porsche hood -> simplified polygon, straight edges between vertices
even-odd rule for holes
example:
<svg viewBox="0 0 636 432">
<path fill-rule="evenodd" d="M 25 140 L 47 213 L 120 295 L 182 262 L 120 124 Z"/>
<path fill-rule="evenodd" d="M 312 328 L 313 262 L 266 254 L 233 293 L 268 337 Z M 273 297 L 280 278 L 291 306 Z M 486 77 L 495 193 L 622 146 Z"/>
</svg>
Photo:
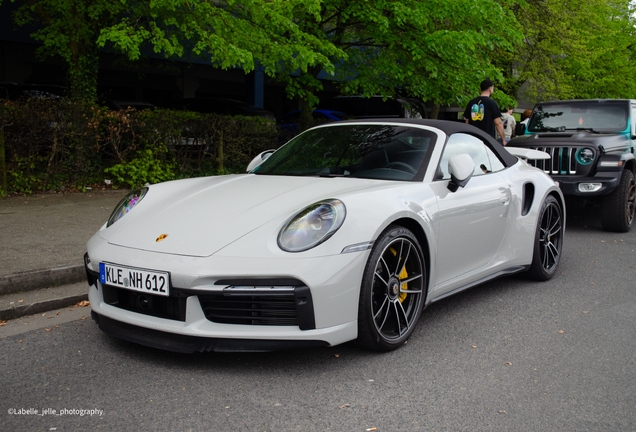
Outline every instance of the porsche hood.
<svg viewBox="0 0 636 432">
<path fill-rule="evenodd" d="M 329 178 L 262 176 L 250 174 L 179 181 L 151 187 L 147 195 L 130 213 L 102 232 L 101 236 L 114 245 L 162 253 L 202 257 L 209 256 L 273 219 L 278 218 L 281 226 L 291 217 L 306 206 L 325 198 L 339 198 L 342 194 L 369 186 L 370 180 Z"/>
</svg>

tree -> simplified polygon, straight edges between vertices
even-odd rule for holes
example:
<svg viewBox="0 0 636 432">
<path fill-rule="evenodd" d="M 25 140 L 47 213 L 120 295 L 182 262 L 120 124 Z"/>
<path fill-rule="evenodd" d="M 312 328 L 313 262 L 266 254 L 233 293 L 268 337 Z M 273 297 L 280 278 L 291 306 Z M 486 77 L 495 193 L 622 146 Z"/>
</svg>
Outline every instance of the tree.
<svg viewBox="0 0 636 432">
<path fill-rule="evenodd" d="M 286 64 L 302 71 L 314 64 L 319 63 L 332 72 L 333 66 L 326 57 L 337 58 L 343 54 L 329 42 L 303 33 L 293 21 L 294 12 L 310 15 L 318 13 L 320 0 L 211 0 L 195 2 L 184 0 L 127 1 L 111 0 L 23 0 L 15 15 L 15 22 L 20 25 L 32 24 L 38 26 L 31 36 L 44 44 L 38 51 L 43 55 L 60 55 L 68 65 L 70 91 L 77 97 L 95 100 L 96 96 L 98 49 L 106 46 L 125 55 L 131 60 L 140 60 L 144 49 L 151 49 L 170 58 L 189 58 L 197 56 L 207 59 L 219 68 L 241 67 L 247 72 L 253 70 L 257 61 L 272 75 L 279 69 L 278 62 L 285 58 Z"/>
<path fill-rule="evenodd" d="M 503 75 L 490 63 L 490 53 L 496 49 L 509 49 L 514 41 L 520 38 L 515 19 L 510 12 L 493 0 L 474 2 L 462 2 L 454 0 L 440 0 L 435 2 L 416 0 L 387 1 L 383 0 L 351 1 L 343 0 L 323 0 L 319 14 L 304 15 L 296 14 L 296 22 L 304 32 L 328 41 L 346 53 L 346 57 L 328 58 L 331 64 L 337 65 L 336 78 L 340 80 L 342 91 L 346 94 L 353 94 L 393 96 L 402 93 L 445 104 L 464 102 L 486 76 L 497 78 Z M 312 107 L 317 103 L 316 92 L 322 87 L 317 77 L 322 65 L 318 63 L 297 75 L 283 60 L 279 77 L 286 82 L 288 95 L 300 97 L 305 118 L 309 117 Z"/>
<path fill-rule="evenodd" d="M 19 25 L 34 25 L 36 29 L 31 36 L 43 44 L 38 50 L 38 54 L 45 56 L 60 55 L 68 65 L 68 78 L 71 95 L 80 99 L 95 100 L 97 95 L 98 49 L 97 41 L 100 35 L 101 28 L 114 24 L 125 11 L 125 4 L 117 0 L 93 0 L 89 1 L 77 0 L 24 0 L 15 13 L 14 20 Z"/>
<path fill-rule="evenodd" d="M 494 63 L 505 73 L 505 92 L 517 98 L 524 98 L 534 103 L 544 100 L 605 97 L 610 98 L 636 98 L 636 65 L 633 51 L 636 46 L 633 7 L 630 0 L 536 0 L 515 4 L 510 8 L 525 31 L 522 43 L 513 50 L 500 52 Z"/>
</svg>

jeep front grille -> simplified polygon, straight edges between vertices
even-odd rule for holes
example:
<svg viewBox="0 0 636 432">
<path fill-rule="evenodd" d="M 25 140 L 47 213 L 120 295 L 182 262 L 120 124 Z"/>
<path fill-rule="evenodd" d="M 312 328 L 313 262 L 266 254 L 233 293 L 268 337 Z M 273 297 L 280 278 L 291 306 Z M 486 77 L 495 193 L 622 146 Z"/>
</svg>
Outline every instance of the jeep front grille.
<svg viewBox="0 0 636 432">
<path fill-rule="evenodd" d="M 577 147 L 563 146 L 565 147 L 531 147 L 529 148 L 541 151 L 550 154 L 550 159 L 536 160 L 529 160 L 529 164 L 538 168 L 549 174 L 560 175 L 576 174 L 578 165 L 576 157 L 576 153 L 581 148 Z"/>
</svg>

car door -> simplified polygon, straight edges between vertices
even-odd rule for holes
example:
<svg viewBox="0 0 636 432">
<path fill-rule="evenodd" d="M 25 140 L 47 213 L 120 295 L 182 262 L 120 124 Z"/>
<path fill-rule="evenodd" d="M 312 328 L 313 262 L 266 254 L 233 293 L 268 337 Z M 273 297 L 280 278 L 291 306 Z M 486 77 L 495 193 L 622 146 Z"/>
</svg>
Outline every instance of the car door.
<svg viewBox="0 0 636 432">
<path fill-rule="evenodd" d="M 481 139 L 471 135 L 459 133 L 449 136 L 441 157 L 436 178 L 432 185 L 438 204 L 436 223 L 438 231 L 437 242 L 436 278 L 435 285 L 443 284 L 464 275 L 469 279 L 470 273 L 488 265 L 495 257 L 504 239 L 509 222 L 511 190 L 508 184 L 498 172 L 506 168 L 503 164 Z M 449 182 L 448 161 L 454 155 L 468 153 L 475 163 L 475 172 L 467 184 L 452 193 L 447 187 Z M 456 288 L 456 284 L 448 283 L 435 296 L 441 295 Z M 471 281 L 461 279 L 462 285 Z"/>
</svg>

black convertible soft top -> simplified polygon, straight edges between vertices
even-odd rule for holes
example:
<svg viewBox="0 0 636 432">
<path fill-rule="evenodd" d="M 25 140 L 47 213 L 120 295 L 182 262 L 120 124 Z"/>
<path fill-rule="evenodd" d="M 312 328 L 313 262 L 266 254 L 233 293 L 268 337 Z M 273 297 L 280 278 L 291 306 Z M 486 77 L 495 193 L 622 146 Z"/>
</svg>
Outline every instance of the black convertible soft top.
<svg viewBox="0 0 636 432">
<path fill-rule="evenodd" d="M 476 136 L 482 139 L 499 157 L 505 166 L 512 166 L 518 161 L 517 157 L 512 155 L 504 149 L 506 148 L 490 135 L 475 127 L 462 122 L 457 121 L 418 119 L 388 118 L 377 118 L 373 119 L 364 119 L 343 121 L 337 123 L 395 123 L 409 125 L 423 125 L 433 127 L 442 131 L 448 136 L 457 133 L 463 133 Z"/>
</svg>

